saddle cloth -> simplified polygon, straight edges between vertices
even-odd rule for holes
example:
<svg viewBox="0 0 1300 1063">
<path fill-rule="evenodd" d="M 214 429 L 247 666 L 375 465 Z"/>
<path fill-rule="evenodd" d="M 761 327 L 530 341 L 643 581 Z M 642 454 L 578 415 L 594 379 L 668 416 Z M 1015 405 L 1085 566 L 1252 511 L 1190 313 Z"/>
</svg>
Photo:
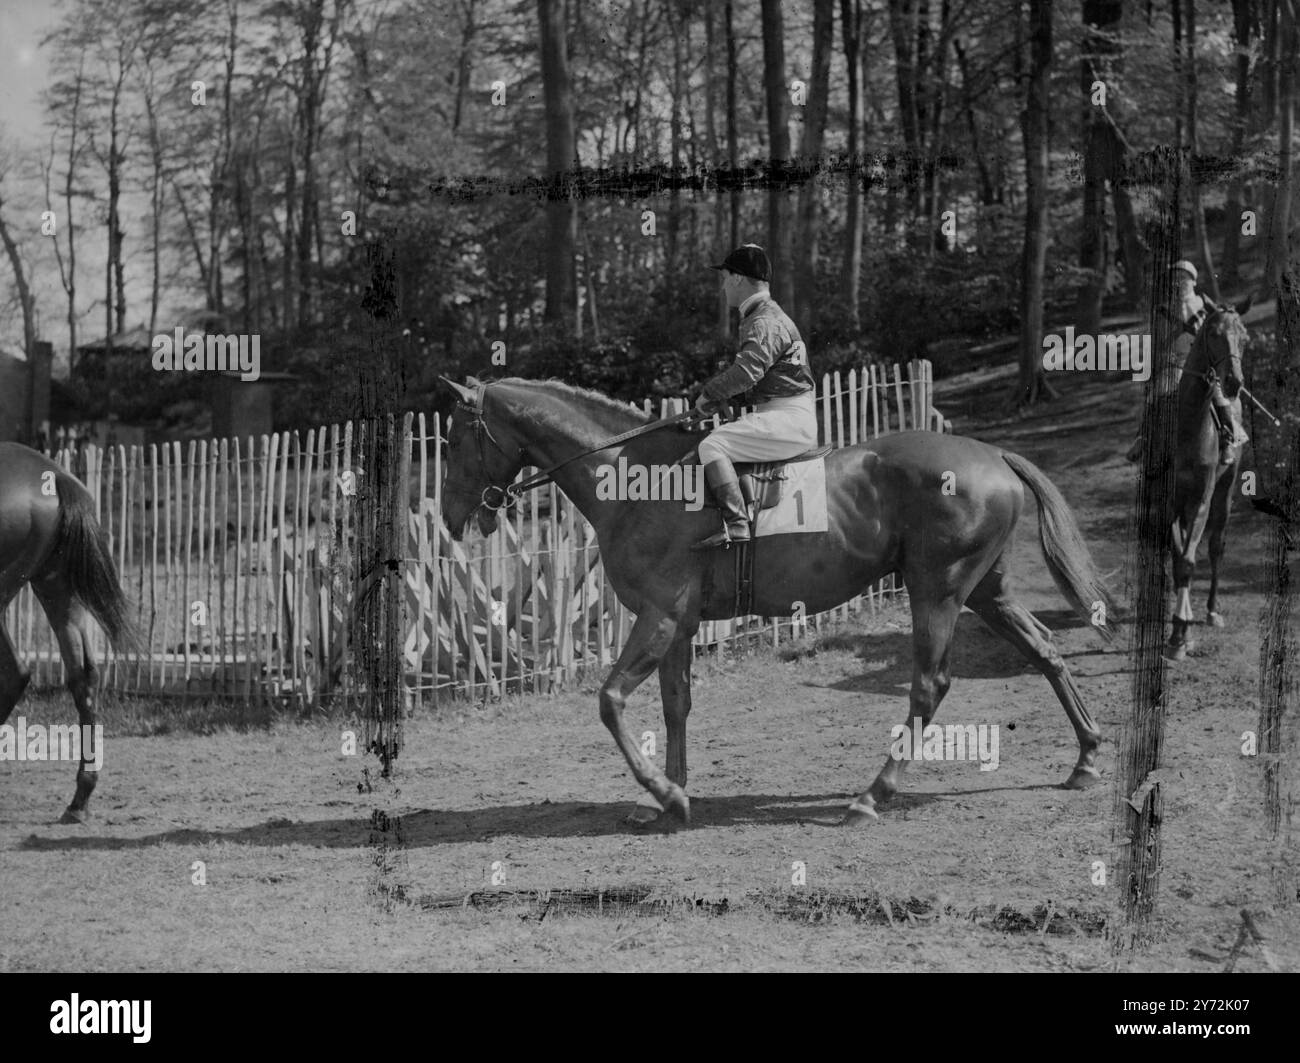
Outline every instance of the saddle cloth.
<svg viewBox="0 0 1300 1063">
<path fill-rule="evenodd" d="M 833 448 L 829 446 L 822 446 L 781 461 L 758 463 L 736 463 L 735 467 L 742 495 L 751 512 L 751 519 L 759 512 L 777 507 L 785 496 L 785 489 L 794 472 L 789 466 L 825 457 Z"/>
</svg>

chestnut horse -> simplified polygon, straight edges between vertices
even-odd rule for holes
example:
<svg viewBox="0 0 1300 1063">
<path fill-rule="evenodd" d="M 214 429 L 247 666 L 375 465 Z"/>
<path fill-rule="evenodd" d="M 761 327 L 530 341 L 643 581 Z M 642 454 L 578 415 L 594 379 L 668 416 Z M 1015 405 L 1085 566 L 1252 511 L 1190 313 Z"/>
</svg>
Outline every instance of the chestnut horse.
<svg viewBox="0 0 1300 1063">
<path fill-rule="evenodd" d="M 83 736 L 92 735 L 96 720 L 97 669 L 89 638 L 88 613 L 101 624 L 116 649 L 138 644 L 105 534 L 95 518 L 93 500 L 83 485 L 54 462 L 34 450 L 15 443 L 0 443 L 0 725 L 4 724 L 30 681 L 30 671 L 19 661 L 4 625 L 4 612 L 24 583 L 30 583 L 55 633 L 66 670 L 66 682 L 75 703 Z M 100 773 L 89 766 L 95 758 L 83 739 L 74 795 L 60 822 L 85 823 L 88 802 Z"/>
<path fill-rule="evenodd" d="M 756 539 L 753 614 L 789 617 L 799 606 L 809 615 L 841 604 L 891 572 L 900 573 L 910 595 L 914 665 L 908 716 L 929 725 L 950 685 L 949 664 L 955 625 L 964 604 L 1024 655 L 1047 677 L 1074 729 L 1080 756 L 1064 787 L 1081 788 L 1096 783 L 1100 734 L 1045 626 L 1017 601 L 1010 588 L 1009 544 L 1029 487 L 1039 506 L 1041 548 L 1056 585 L 1082 616 L 1114 618 L 1116 612 L 1065 500 L 1042 472 L 1022 457 L 972 439 L 922 431 L 893 434 L 834 451 L 825 458 L 829 530 Z M 668 813 L 689 821 L 685 726 L 691 703 L 692 639 L 702 621 L 734 616 L 734 565 L 727 549 L 695 553 L 689 547 L 713 529 L 719 519 L 716 509 L 691 510 L 679 500 L 633 501 L 601 498 L 599 467 L 624 459 L 648 467 L 692 460 L 699 434 L 673 426 L 610 445 L 610 438 L 650 424 L 649 417 L 609 398 L 553 381 L 507 379 L 486 384 L 470 379 L 468 386 L 451 383 L 461 399 L 450 421 L 441 515 L 457 540 L 473 516 L 484 535 L 495 530 L 498 511 L 525 488 L 511 483 L 525 466 L 543 468 L 593 526 L 609 584 L 637 620 L 599 695 L 600 716 L 637 779 Z M 657 668 L 667 732 L 666 772 L 643 754 L 624 724 L 623 711 L 629 694 Z M 844 823 L 876 819 L 876 808 L 897 792 L 904 762 L 891 756 L 870 787 L 850 804 Z M 1104 618 L 1098 631 L 1107 640 L 1113 635 Z"/>
</svg>

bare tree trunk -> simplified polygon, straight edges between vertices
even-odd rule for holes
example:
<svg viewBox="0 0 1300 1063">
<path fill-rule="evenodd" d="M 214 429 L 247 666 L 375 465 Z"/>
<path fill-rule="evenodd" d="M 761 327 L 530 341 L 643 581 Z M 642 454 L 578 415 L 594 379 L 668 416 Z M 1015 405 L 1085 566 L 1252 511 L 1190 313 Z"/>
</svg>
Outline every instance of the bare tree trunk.
<svg viewBox="0 0 1300 1063">
<path fill-rule="evenodd" d="M 801 153 L 804 166 L 815 166 L 822 152 L 827 118 L 830 73 L 834 36 L 834 0 L 814 0 L 813 48 L 811 77 L 804 121 Z M 816 277 L 819 261 L 820 204 L 817 182 L 809 178 L 800 188 L 798 217 L 799 223 L 795 241 L 797 255 L 794 290 L 794 319 L 806 340 L 812 342 L 815 327 Z"/>
<path fill-rule="evenodd" d="M 733 0 L 725 0 L 725 31 L 727 58 L 726 118 L 728 165 L 734 174 L 739 164 L 737 117 L 737 88 L 738 70 L 736 41 L 733 24 Z M 730 249 L 738 246 L 740 239 L 741 190 L 734 187 L 731 194 L 730 229 Z"/>
<path fill-rule="evenodd" d="M 312 257 L 312 240 L 317 225 L 318 207 L 317 178 L 317 146 L 319 135 L 323 80 L 329 64 L 329 48 L 326 49 L 324 62 L 318 65 L 318 55 L 324 23 L 324 0 L 311 0 L 310 6 L 304 7 L 301 28 L 303 49 L 302 62 L 302 84 L 298 112 L 302 141 L 302 179 L 297 248 L 298 305 L 297 318 L 300 329 L 309 326 L 314 317 L 315 293 Z"/>
<path fill-rule="evenodd" d="M 1189 157 L 1193 163 L 1190 174 L 1189 186 L 1195 244 L 1205 268 L 1204 283 L 1215 303 L 1222 300 L 1206 226 L 1200 185 L 1194 163 L 1199 150 L 1197 126 L 1198 95 L 1196 61 L 1195 0 L 1182 0 L 1185 4 L 1186 20 L 1185 44 L 1186 50 L 1186 117 Z"/>
<path fill-rule="evenodd" d="M 1279 39 L 1281 35 L 1283 15 L 1282 9 L 1285 5 L 1277 0 L 1265 0 L 1263 55 L 1260 66 L 1259 77 L 1263 87 L 1260 96 L 1262 111 L 1260 128 L 1267 129 L 1276 121 L 1279 95 Z"/>
<path fill-rule="evenodd" d="M 1106 158 L 1111 146 L 1112 135 L 1104 106 L 1093 103 L 1093 84 L 1099 81 L 1106 86 L 1107 96 L 1116 90 L 1109 62 L 1114 49 L 1108 35 L 1117 28 L 1122 0 L 1083 0 L 1083 34 L 1081 40 L 1080 85 L 1083 110 L 1084 150 L 1084 182 L 1082 227 L 1079 265 L 1087 273 L 1078 293 L 1076 327 L 1081 334 L 1096 334 L 1100 328 L 1106 273 L 1110 262 L 1105 212 L 1107 167 Z"/>
<path fill-rule="evenodd" d="M 679 175 L 682 162 L 682 141 L 681 102 L 683 78 L 682 34 L 687 31 L 687 26 L 678 21 L 675 4 L 669 3 L 665 5 L 672 42 L 672 69 L 670 110 L 670 165 L 674 177 Z M 670 292 L 676 287 L 678 272 L 678 250 L 681 216 L 680 191 L 675 181 L 670 191 L 666 245 L 664 282 Z"/>
<path fill-rule="evenodd" d="M 1174 109 L 1174 146 L 1180 150 L 1186 146 L 1184 134 L 1184 121 L 1186 113 L 1186 98 L 1187 86 L 1183 42 L 1184 17 L 1182 4 L 1185 0 L 1170 0 L 1172 29 L 1173 50 L 1171 58 L 1171 66 L 1176 89 L 1176 103 Z"/>
<path fill-rule="evenodd" d="M 1242 159 L 1250 112 L 1250 50 L 1253 24 L 1252 9 L 1254 0 L 1233 0 L 1235 57 L 1235 87 L 1231 153 L 1233 158 Z M 1226 198 L 1223 260 L 1221 266 L 1224 286 L 1230 288 L 1239 284 L 1241 219 L 1243 208 L 1243 180 L 1235 176 L 1230 183 Z"/>
<path fill-rule="evenodd" d="M 917 89 L 919 65 L 917 51 L 919 42 L 918 25 L 918 0 L 890 0 L 888 5 L 891 35 L 895 53 L 895 72 L 899 107 L 898 118 L 906 151 L 910 158 L 907 165 L 910 181 L 908 199 L 913 218 L 919 210 L 919 185 L 915 180 L 915 164 L 921 153 L 920 134 L 921 124 Z M 895 183 L 891 182 L 890 204 L 892 208 L 895 192 Z"/>
<path fill-rule="evenodd" d="M 13 272 L 20 303 L 24 337 L 24 353 L 29 361 L 35 357 L 36 330 L 33 297 L 24 270 L 19 250 L 3 217 L 4 200 L 0 199 L 0 240 L 3 244 Z"/>
<path fill-rule="evenodd" d="M 1294 132 L 1295 124 L 1296 68 L 1300 63 L 1300 35 L 1297 31 L 1296 12 L 1291 4 L 1279 4 L 1278 45 L 1279 69 L 1278 90 L 1278 162 L 1280 175 L 1273 194 L 1265 281 L 1270 296 L 1280 292 L 1283 274 L 1288 266 L 1290 223 L 1294 183 Z"/>
<path fill-rule="evenodd" d="M 780 0 L 762 0 L 762 15 L 764 58 L 764 76 L 769 138 L 769 153 L 774 172 L 768 195 L 768 253 L 773 266 L 772 293 L 778 303 L 786 307 L 792 306 L 793 297 L 793 276 L 788 218 L 790 214 L 786 191 L 779 176 L 790 160 L 790 142 L 787 105 L 788 101 L 784 62 L 784 26 Z"/>
<path fill-rule="evenodd" d="M 465 21 L 462 31 L 456 78 L 457 80 L 452 132 L 457 132 L 461 126 L 464 102 L 467 95 L 472 74 L 472 61 L 474 40 L 477 29 L 475 18 L 478 0 L 464 0 L 464 15 Z"/>
<path fill-rule="evenodd" d="M 547 171 L 556 182 L 574 162 L 575 146 L 572 100 L 565 36 L 565 0 L 537 0 L 541 37 L 542 70 L 547 130 Z M 564 322 L 573 328 L 574 320 L 573 276 L 575 265 L 576 228 L 576 204 L 571 197 L 550 200 L 546 207 L 548 236 L 545 256 L 547 284 L 545 318 L 548 322 Z"/>
<path fill-rule="evenodd" d="M 74 210 L 74 192 L 76 172 L 79 158 L 78 137 L 80 126 L 80 105 L 84 85 L 83 66 L 79 66 L 73 82 L 73 93 L 69 118 L 67 165 L 63 190 L 66 235 L 68 252 L 66 269 L 59 247 L 57 235 L 53 243 L 62 285 L 67 296 L 67 310 L 66 315 L 69 331 L 69 372 L 75 371 L 77 358 L 76 267 L 76 252 Z M 50 154 L 52 161 L 53 141 Z"/>
<path fill-rule="evenodd" d="M 1026 214 L 1021 289 L 1020 404 L 1035 404 L 1041 397 L 1054 395 L 1042 369 L 1043 303 L 1047 245 L 1047 204 L 1049 169 L 1049 123 L 1050 109 L 1049 78 L 1052 55 L 1051 0 L 1029 0 L 1029 38 L 1031 58 L 1025 107 L 1021 115 L 1026 162 Z"/>
<path fill-rule="evenodd" d="M 150 208 L 151 216 L 151 279 L 149 330 L 151 335 L 156 334 L 160 292 L 162 212 L 163 204 L 163 178 L 164 160 L 153 90 L 153 72 L 150 68 L 144 92 L 144 101 L 148 125 L 151 162 Z"/>
<path fill-rule="evenodd" d="M 124 233 L 120 226 L 121 162 L 119 147 L 119 112 L 124 72 L 115 86 L 110 107 L 110 137 L 108 167 L 109 205 L 107 222 L 108 230 L 108 256 L 106 274 L 106 321 L 108 336 L 125 331 L 126 305 L 122 248 Z M 114 328 L 114 309 L 116 313 L 116 328 Z"/>
<path fill-rule="evenodd" d="M 952 37 L 951 28 L 951 0 L 942 0 L 939 36 L 936 53 L 933 60 L 934 75 L 929 78 L 929 105 L 927 113 L 928 132 L 925 177 L 925 189 L 926 245 L 928 254 L 938 250 L 947 250 L 947 240 L 939 230 L 939 205 L 942 193 L 942 174 L 938 161 L 949 83 L 948 53 Z M 929 30 L 927 22 L 926 33 L 928 38 Z"/>
<path fill-rule="evenodd" d="M 723 168 L 723 154 L 716 121 L 717 96 L 717 33 L 715 4 L 704 4 L 706 40 L 705 64 L 706 130 L 709 158 L 716 174 Z M 716 186 L 713 201 L 713 217 L 712 240 L 714 252 L 720 255 L 724 253 L 721 247 L 726 214 L 726 205 L 721 191 Z M 730 321 L 729 309 L 723 293 L 720 288 L 716 296 L 718 338 L 724 341 L 728 338 Z"/>
<path fill-rule="evenodd" d="M 842 35 L 847 68 L 849 107 L 848 150 L 850 166 L 847 182 L 848 190 L 844 276 L 844 294 L 848 307 L 850 322 L 855 331 L 860 329 L 859 295 L 862 265 L 862 243 L 864 223 L 863 201 L 866 187 L 866 170 L 864 162 L 861 133 L 862 117 L 862 0 L 841 0 Z"/>
<path fill-rule="evenodd" d="M 980 199 L 982 205 L 989 206 L 997 201 L 995 191 L 993 177 L 983 147 L 975 112 L 969 65 L 964 49 L 960 41 L 954 37 L 953 47 L 961 78 L 961 97 L 963 110 L 979 177 Z"/>
<path fill-rule="evenodd" d="M 282 270 L 283 287 L 283 325 L 286 330 L 292 330 L 298 322 L 296 310 L 299 303 L 296 293 L 296 275 L 294 270 L 295 224 L 295 212 L 297 204 L 297 171 L 294 159 L 293 143 L 288 146 L 285 157 L 284 228 Z M 308 239 L 305 231 L 298 229 L 297 239 Z M 215 309 L 215 305 L 208 308 Z"/>
</svg>

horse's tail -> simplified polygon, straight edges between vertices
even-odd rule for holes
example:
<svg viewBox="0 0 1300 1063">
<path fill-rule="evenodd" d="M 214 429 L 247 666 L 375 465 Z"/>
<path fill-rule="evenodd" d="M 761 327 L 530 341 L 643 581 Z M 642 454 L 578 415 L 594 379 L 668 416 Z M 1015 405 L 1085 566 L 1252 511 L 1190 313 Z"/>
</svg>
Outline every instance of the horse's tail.
<svg viewBox="0 0 1300 1063">
<path fill-rule="evenodd" d="M 85 488 L 73 477 L 61 471 L 55 477 L 60 514 L 54 555 L 71 593 L 95 618 L 103 628 L 115 650 L 138 649 L 140 645 L 139 635 L 129 616 L 128 604 L 120 584 L 105 532 L 95 517 L 93 502 Z"/>
<path fill-rule="evenodd" d="M 1048 569 L 1061 593 L 1086 620 L 1092 621 L 1098 604 L 1103 605 L 1105 623 L 1093 625 L 1104 640 L 1109 641 L 1114 637 L 1113 622 L 1121 618 L 1121 609 L 1104 584 L 1073 514 L 1061 493 L 1042 471 L 1031 462 L 1015 453 L 1003 451 L 1002 457 L 1020 479 L 1032 492 L 1038 505 L 1040 544 Z"/>
</svg>

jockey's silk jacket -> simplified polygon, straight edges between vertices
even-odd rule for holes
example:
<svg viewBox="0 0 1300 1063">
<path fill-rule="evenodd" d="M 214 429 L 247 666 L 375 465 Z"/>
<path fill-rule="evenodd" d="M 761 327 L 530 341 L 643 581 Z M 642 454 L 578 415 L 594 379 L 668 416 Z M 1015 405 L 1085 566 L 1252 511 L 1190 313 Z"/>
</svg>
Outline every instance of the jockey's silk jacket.
<svg viewBox="0 0 1300 1063">
<path fill-rule="evenodd" d="M 721 401 L 746 391 L 752 391 L 751 400 L 755 405 L 776 398 L 798 395 L 813 390 L 814 381 L 809 368 L 806 348 L 794 323 L 768 295 L 756 300 L 741 320 L 739 336 L 741 346 L 732 365 L 713 376 L 703 385 L 703 395 L 710 401 Z"/>
</svg>

